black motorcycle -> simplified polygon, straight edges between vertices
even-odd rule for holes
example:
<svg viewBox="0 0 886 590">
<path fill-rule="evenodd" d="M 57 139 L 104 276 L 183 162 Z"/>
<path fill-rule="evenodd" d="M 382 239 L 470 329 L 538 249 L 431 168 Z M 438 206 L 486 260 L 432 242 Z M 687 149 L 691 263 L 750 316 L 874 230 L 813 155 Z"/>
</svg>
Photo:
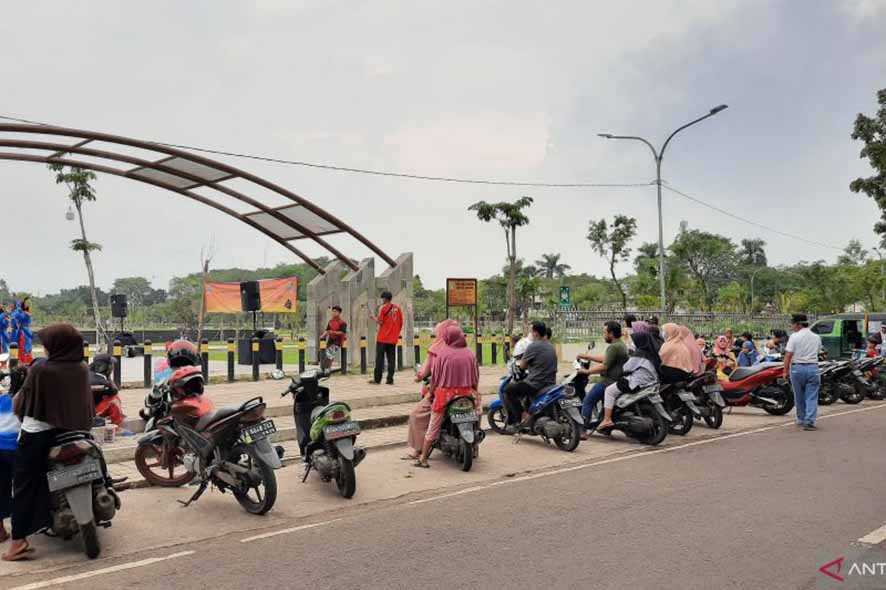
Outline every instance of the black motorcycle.
<svg viewBox="0 0 886 590">
<path fill-rule="evenodd" d="M 854 361 L 846 360 L 819 363 L 821 382 L 819 397 L 819 404 L 824 405 L 830 405 L 841 399 L 848 404 L 859 404 L 866 395 L 868 382 L 864 377 L 863 372 L 858 369 Z"/>
<path fill-rule="evenodd" d="M 458 462 L 464 472 L 470 471 L 474 459 L 478 454 L 478 446 L 485 438 L 485 433 L 480 427 L 480 420 L 475 408 L 473 399 L 469 397 L 457 397 L 449 402 L 444 412 L 444 417 L 439 436 L 433 445 L 432 449 L 438 449 Z"/>
<path fill-rule="evenodd" d="M 665 408 L 663 399 L 659 393 L 659 385 L 655 384 L 633 393 L 622 394 L 617 397 L 613 410 L 612 419 L 614 423 L 613 430 L 619 430 L 628 436 L 642 443 L 650 445 L 658 445 L 667 437 L 670 425 L 673 420 Z M 598 400 L 593 411 L 593 416 L 603 416 L 603 400 Z M 600 419 L 594 419 L 588 427 L 589 432 L 593 432 Z M 610 434 L 608 431 L 601 434 Z"/>
</svg>

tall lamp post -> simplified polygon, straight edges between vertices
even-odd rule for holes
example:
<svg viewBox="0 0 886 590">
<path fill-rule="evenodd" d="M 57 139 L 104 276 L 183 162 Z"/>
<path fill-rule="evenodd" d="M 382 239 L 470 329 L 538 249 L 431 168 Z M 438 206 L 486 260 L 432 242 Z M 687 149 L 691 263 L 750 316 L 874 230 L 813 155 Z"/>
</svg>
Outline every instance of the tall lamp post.
<svg viewBox="0 0 886 590">
<path fill-rule="evenodd" d="M 656 175 L 659 237 L 659 266 L 661 311 L 666 312 L 666 299 L 664 249 L 663 238 L 662 203 L 661 166 L 664 153 L 669 143 L 677 133 L 726 109 L 727 105 L 723 104 L 713 108 L 706 114 L 678 128 L 667 137 L 660 150 L 656 151 L 655 147 L 646 139 L 638 136 L 625 136 L 599 132 L 598 136 L 608 139 L 625 139 L 641 141 L 649 147 L 653 154 L 656 165 Z"/>
</svg>

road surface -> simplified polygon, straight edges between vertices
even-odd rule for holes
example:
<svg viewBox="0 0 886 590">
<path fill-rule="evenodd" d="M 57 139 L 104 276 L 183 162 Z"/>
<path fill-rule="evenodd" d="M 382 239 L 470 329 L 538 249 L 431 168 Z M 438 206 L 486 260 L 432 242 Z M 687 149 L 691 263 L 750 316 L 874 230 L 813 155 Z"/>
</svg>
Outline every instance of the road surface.
<svg viewBox="0 0 886 590">
<path fill-rule="evenodd" d="M 168 545 L 89 563 L 77 561 L 60 568 L 1 577 L 0 588 L 61 587 L 79 589 L 136 587 L 140 589 L 351 588 L 815 588 L 819 565 L 886 523 L 886 405 L 867 402 L 861 406 L 833 405 L 818 432 L 803 432 L 782 418 L 759 416 L 758 425 L 729 434 L 704 438 L 669 438 L 667 447 L 651 449 L 623 441 L 604 441 L 596 437 L 582 447 L 608 448 L 608 453 L 535 469 L 531 473 L 460 483 L 454 467 L 438 457 L 431 470 L 408 475 L 415 479 L 445 472 L 447 485 L 354 505 L 326 496 L 334 508 L 303 517 L 286 516 L 245 531 L 231 522 L 214 537 L 179 543 L 171 530 Z M 481 461 L 510 460 L 566 457 L 564 453 L 525 440 L 518 446 L 492 434 Z M 211 510 L 237 512 L 231 498 L 215 494 Z M 396 463 L 398 449 L 377 454 L 375 469 Z M 401 463 L 390 470 L 395 478 L 407 473 Z M 362 484 L 370 487 L 374 477 L 367 472 Z M 866 539 L 879 543 L 886 532 Z M 291 472 L 285 485 L 294 486 Z"/>
</svg>

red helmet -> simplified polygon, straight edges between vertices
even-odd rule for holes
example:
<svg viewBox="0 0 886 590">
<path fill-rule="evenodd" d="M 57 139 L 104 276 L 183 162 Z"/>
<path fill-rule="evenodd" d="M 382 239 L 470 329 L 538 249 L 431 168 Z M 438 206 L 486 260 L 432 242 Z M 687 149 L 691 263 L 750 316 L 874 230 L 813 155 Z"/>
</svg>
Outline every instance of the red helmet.
<svg viewBox="0 0 886 590">
<path fill-rule="evenodd" d="M 180 339 L 170 343 L 167 347 L 167 358 L 170 367 L 175 368 L 190 366 L 199 366 L 201 362 L 197 348 L 194 344 L 184 339 Z"/>
<path fill-rule="evenodd" d="M 186 366 L 175 370 L 168 380 L 168 383 L 173 399 L 179 399 L 192 396 L 198 396 L 203 394 L 204 388 L 204 379 L 200 368 L 193 366 Z"/>
</svg>

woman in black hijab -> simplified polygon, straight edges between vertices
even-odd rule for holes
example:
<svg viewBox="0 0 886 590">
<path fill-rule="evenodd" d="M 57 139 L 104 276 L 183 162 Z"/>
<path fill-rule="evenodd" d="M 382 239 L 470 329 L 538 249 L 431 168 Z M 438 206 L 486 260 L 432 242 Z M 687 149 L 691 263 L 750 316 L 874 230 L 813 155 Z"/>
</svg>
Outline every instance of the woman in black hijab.
<svg viewBox="0 0 886 590">
<path fill-rule="evenodd" d="M 89 381 L 89 371 L 83 360 L 83 337 L 71 324 L 54 324 L 40 331 L 38 335 L 46 351 L 48 359 L 39 359 L 29 368 L 27 377 L 19 392 L 14 397 L 14 409 L 22 424 L 15 461 L 12 525 L 12 544 L 2 558 L 5 562 L 26 559 L 32 550 L 26 537 L 50 526 L 49 493 L 46 476 L 48 453 L 60 433 L 75 430 L 90 431 L 94 414 L 94 403 Z"/>
</svg>

